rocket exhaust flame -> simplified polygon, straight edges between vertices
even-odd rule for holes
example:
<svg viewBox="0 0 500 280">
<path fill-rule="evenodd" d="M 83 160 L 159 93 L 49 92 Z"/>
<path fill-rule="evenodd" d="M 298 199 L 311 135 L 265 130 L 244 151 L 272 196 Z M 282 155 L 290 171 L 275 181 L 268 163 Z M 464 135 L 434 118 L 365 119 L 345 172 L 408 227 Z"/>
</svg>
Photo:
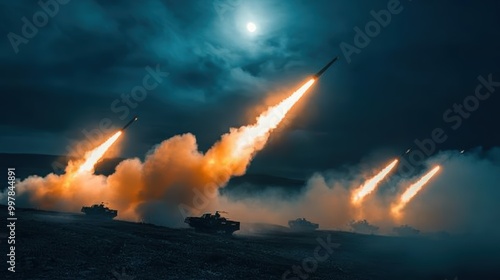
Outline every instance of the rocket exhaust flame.
<svg viewBox="0 0 500 280">
<path fill-rule="evenodd" d="M 312 78 L 304 84 L 300 88 L 287 98 L 275 106 L 272 107 L 258 117 L 256 124 L 249 126 L 240 134 L 235 144 L 235 148 L 233 151 L 233 155 L 237 155 L 244 149 L 250 146 L 253 146 L 256 140 L 263 137 L 272 130 L 276 128 L 296 102 L 298 102 L 305 93 L 314 83 L 316 79 Z"/>
<path fill-rule="evenodd" d="M 86 154 L 84 163 L 80 165 L 70 162 L 64 175 L 49 174 L 45 177 L 30 177 L 19 183 L 20 194 L 29 204 L 48 209 L 71 211 L 77 211 L 81 206 L 98 201 L 107 201 L 120 210 L 120 218 L 135 220 L 139 219 L 170 226 L 183 226 L 184 214 L 208 210 L 215 201 L 211 195 L 217 195 L 217 189 L 225 186 L 231 177 L 245 174 L 247 168 L 256 153 L 264 148 L 271 133 L 283 120 L 291 109 L 313 85 L 317 78 L 312 77 L 296 91 L 276 105 L 270 107 L 259 116 L 254 124 L 231 129 L 205 153 L 198 151 L 195 135 L 188 133 L 174 136 L 155 146 L 142 161 L 137 158 L 123 160 L 115 169 L 115 173 L 108 176 L 91 174 L 94 166 L 133 121 L 129 122 L 123 129 L 117 132 L 98 147 Z"/>
<path fill-rule="evenodd" d="M 102 157 L 105 153 L 115 142 L 122 134 L 122 130 L 121 130 L 117 132 L 102 144 L 93 150 L 86 153 L 85 157 L 85 161 L 78 169 L 76 173 L 76 174 L 80 174 L 84 172 L 90 172 L 93 170 L 94 166 Z"/>
<path fill-rule="evenodd" d="M 438 165 L 422 177 L 416 182 L 408 187 L 405 191 L 400 197 L 399 202 L 395 205 L 392 206 L 391 210 L 392 214 L 396 217 L 400 216 L 401 212 L 404 208 L 418 193 L 422 189 L 424 185 L 428 183 L 431 178 L 440 170 L 440 166 Z"/>
<path fill-rule="evenodd" d="M 336 57 L 327 64 L 317 73 L 289 97 L 279 103 L 278 105 L 271 107 L 257 118 L 256 124 L 249 126 L 243 127 L 237 138 L 232 154 L 235 158 L 239 153 L 248 148 L 252 148 L 254 151 L 260 149 L 255 147 L 255 145 L 262 140 L 267 140 L 268 133 L 276 128 L 285 117 L 288 112 L 296 102 L 298 102 L 301 98 L 320 76 L 334 63 L 339 59 Z"/>
<path fill-rule="evenodd" d="M 388 174 L 396 165 L 398 163 L 397 159 L 393 161 L 381 171 L 376 175 L 368 180 L 362 185 L 360 187 L 353 191 L 351 199 L 351 202 L 356 205 L 360 204 L 364 198 L 366 196 L 375 190 L 376 188 L 379 184 Z"/>
<path fill-rule="evenodd" d="M 236 176 L 244 174 L 255 153 L 263 149 L 271 133 L 282 121 L 290 110 L 301 98 L 314 83 L 317 79 L 311 78 L 298 89 L 285 99 L 276 105 L 270 107 L 258 116 L 254 124 L 249 125 L 238 128 L 231 128 L 229 133 L 222 136 L 220 141 L 207 151 L 205 155 L 205 160 L 208 176 L 216 178 L 217 185 L 222 186 L 232 176 Z"/>
</svg>

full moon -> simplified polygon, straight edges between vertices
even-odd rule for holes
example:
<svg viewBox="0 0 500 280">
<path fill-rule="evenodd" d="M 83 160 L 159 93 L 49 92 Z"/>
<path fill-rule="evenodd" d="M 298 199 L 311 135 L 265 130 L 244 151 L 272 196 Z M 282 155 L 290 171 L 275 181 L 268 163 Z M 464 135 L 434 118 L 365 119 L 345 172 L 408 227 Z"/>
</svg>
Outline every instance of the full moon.
<svg viewBox="0 0 500 280">
<path fill-rule="evenodd" d="M 257 27 L 256 27 L 255 23 L 251 22 L 248 22 L 246 28 L 247 26 L 247 30 L 252 33 L 256 31 Z"/>
</svg>

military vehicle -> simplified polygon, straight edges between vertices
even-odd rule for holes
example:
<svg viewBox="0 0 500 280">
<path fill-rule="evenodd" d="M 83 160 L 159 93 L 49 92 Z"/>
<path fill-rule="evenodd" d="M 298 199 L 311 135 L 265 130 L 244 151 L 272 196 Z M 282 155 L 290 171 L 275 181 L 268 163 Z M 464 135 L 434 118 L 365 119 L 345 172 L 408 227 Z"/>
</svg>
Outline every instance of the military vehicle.
<svg viewBox="0 0 500 280">
<path fill-rule="evenodd" d="M 288 222 L 289 228 L 295 231 L 313 231 L 319 228 L 319 224 L 308 221 L 304 218 L 298 218 L 295 220 L 291 220 Z"/>
<path fill-rule="evenodd" d="M 81 212 L 85 213 L 88 217 L 107 219 L 112 219 L 117 216 L 118 211 L 105 207 L 104 203 L 99 203 L 101 204 L 95 204 L 91 206 L 84 206 L 81 208 Z"/>
<path fill-rule="evenodd" d="M 214 215 L 210 213 L 206 213 L 199 217 L 187 217 L 184 222 L 188 224 L 196 230 L 196 231 L 201 232 L 216 234 L 226 234 L 230 235 L 234 232 L 240 230 L 240 222 L 236 221 L 229 220 L 219 214 L 222 213 L 227 213 L 222 211 L 216 211 Z"/>
<path fill-rule="evenodd" d="M 351 221 L 349 224 L 353 230 L 354 232 L 366 234 L 373 234 L 378 231 L 379 227 L 369 224 L 367 220 L 360 220 L 358 221 Z"/>
<path fill-rule="evenodd" d="M 408 225 L 402 225 L 398 227 L 394 227 L 393 230 L 396 233 L 401 236 L 415 236 L 419 235 L 420 231 Z"/>
</svg>

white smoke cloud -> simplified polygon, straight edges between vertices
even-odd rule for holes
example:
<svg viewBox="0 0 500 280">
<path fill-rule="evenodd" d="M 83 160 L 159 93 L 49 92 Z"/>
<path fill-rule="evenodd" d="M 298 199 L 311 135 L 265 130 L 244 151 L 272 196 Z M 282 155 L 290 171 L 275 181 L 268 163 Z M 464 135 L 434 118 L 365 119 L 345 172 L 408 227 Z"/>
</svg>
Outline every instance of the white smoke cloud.
<svg viewBox="0 0 500 280">
<path fill-rule="evenodd" d="M 334 171 L 314 174 L 308 181 L 301 194 L 291 199 L 286 199 L 282 192 L 268 191 L 260 195 L 231 201 L 228 197 L 219 197 L 217 207 L 229 211 L 232 217 L 249 222 L 268 222 L 286 226 L 288 220 L 303 217 L 320 224 L 320 228 L 349 230 L 348 222 L 352 220 L 366 219 L 371 223 L 381 227 L 382 233 L 391 233 L 393 227 L 403 224 L 409 224 L 425 232 L 446 231 L 459 234 L 468 233 L 489 233 L 500 232 L 497 213 L 500 213 L 500 205 L 496 202 L 500 194 L 500 148 L 494 148 L 488 151 L 477 149 L 464 154 L 457 151 L 444 151 L 429 159 L 425 164 L 429 169 L 436 164 L 440 164 L 442 169 L 405 208 L 401 220 L 396 220 L 390 213 L 390 207 L 407 186 L 419 178 L 422 174 L 413 174 L 412 178 L 404 180 L 393 174 L 397 181 L 390 180 L 385 183 L 397 186 L 393 192 L 380 190 L 376 193 L 368 196 L 361 207 L 357 208 L 350 204 L 351 191 L 359 186 L 365 178 L 369 178 L 373 171 L 361 171 L 357 177 L 351 175 L 352 171 L 359 172 L 359 167 L 352 167 L 344 174 Z"/>
</svg>

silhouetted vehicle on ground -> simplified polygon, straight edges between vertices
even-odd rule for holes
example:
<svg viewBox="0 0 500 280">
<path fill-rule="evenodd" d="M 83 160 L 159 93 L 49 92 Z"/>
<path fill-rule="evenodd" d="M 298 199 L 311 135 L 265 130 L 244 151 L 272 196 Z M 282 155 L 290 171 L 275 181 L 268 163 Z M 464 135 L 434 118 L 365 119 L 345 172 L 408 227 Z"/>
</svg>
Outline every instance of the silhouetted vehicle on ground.
<svg viewBox="0 0 500 280">
<path fill-rule="evenodd" d="M 99 204 L 95 204 L 91 206 L 83 206 L 80 211 L 84 213 L 88 216 L 94 218 L 108 219 L 112 219 L 117 216 L 118 212 L 117 210 L 114 210 L 104 206 L 104 202 Z"/>
<path fill-rule="evenodd" d="M 203 214 L 201 217 L 187 217 L 184 222 L 188 224 L 192 227 L 198 232 L 210 233 L 215 234 L 226 234 L 230 235 L 234 232 L 240 230 L 240 221 L 235 221 L 229 220 L 219 214 L 222 213 L 226 213 L 221 211 L 216 211 L 214 215 L 210 213 Z"/>
<path fill-rule="evenodd" d="M 289 228 L 295 231 L 313 231 L 319 228 L 319 224 L 308 221 L 304 218 L 296 218 L 298 219 L 288 221 Z"/>
<path fill-rule="evenodd" d="M 351 228 L 352 228 L 354 232 L 366 234 L 373 234 L 378 231 L 379 227 L 369 224 L 367 220 L 361 220 L 357 221 L 351 221 L 349 224 Z"/>
<path fill-rule="evenodd" d="M 419 235 L 420 231 L 420 230 L 414 228 L 408 225 L 402 225 L 398 227 L 394 227 L 393 230 L 396 233 L 401 236 L 415 236 Z"/>
</svg>

